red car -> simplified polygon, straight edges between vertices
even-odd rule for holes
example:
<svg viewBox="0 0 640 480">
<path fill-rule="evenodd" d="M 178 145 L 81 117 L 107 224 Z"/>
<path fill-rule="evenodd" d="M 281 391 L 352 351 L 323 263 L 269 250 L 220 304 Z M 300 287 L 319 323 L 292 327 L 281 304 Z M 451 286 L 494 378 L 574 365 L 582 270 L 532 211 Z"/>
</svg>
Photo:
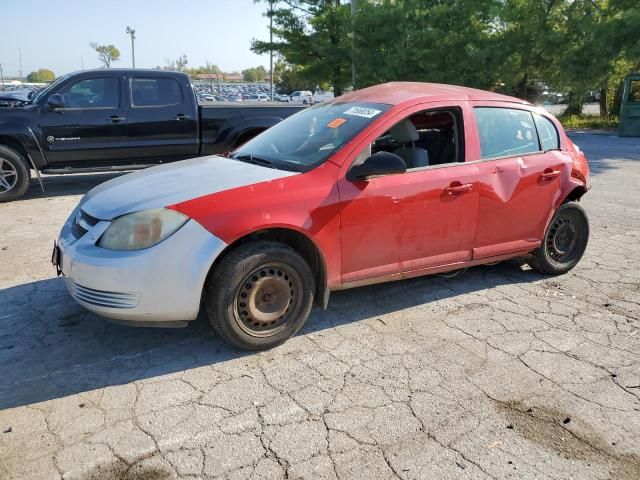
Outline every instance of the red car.
<svg viewBox="0 0 640 480">
<path fill-rule="evenodd" d="M 327 306 L 329 291 L 451 270 L 522 256 L 534 269 L 547 274 L 563 274 L 575 266 L 586 248 L 589 230 L 586 214 L 577 202 L 589 188 L 589 169 L 584 154 L 572 143 L 554 117 L 522 100 L 458 86 L 417 83 L 390 83 L 360 90 L 309 108 L 272 127 L 225 158 L 217 156 L 189 160 L 129 174 L 98 186 L 84 197 L 63 228 L 53 256 L 74 298 L 85 307 L 104 316 L 140 325 L 176 325 L 196 318 L 203 304 L 215 329 L 232 344 L 249 349 L 269 348 L 286 340 L 302 327 L 314 303 Z"/>
</svg>

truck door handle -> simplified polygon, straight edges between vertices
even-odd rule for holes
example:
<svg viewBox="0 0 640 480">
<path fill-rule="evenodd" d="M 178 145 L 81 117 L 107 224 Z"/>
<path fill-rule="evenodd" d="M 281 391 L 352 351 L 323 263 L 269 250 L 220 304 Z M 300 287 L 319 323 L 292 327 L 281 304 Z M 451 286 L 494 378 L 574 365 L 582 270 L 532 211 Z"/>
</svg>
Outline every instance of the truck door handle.
<svg viewBox="0 0 640 480">
<path fill-rule="evenodd" d="M 123 121 L 126 120 L 126 117 L 116 116 L 118 115 L 113 115 L 109 117 L 109 121 L 110 119 L 112 123 L 118 123 Z"/>
<path fill-rule="evenodd" d="M 459 182 L 452 182 L 448 188 L 447 186 L 444 190 L 445 193 L 450 196 L 455 196 L 463 194 L 471 191 L 474 185 L 470 183 L 466 184 L 462 184 Z"/>
<path fill-rule="evenodd" d="M 187 115 L 183 114 L 179 114 L 174 118 L 178 121 L 182 121 L 190 119 L 191 117 Z"/>
<path fill-rule="evenodd" d="M 561 172 L 558 170 L 554 170 L 550 168 L 546 168 L 540 176 L 539 179 L 542 182 L 547 182 L 552 180 L 560 176 Z"/>
</svg>

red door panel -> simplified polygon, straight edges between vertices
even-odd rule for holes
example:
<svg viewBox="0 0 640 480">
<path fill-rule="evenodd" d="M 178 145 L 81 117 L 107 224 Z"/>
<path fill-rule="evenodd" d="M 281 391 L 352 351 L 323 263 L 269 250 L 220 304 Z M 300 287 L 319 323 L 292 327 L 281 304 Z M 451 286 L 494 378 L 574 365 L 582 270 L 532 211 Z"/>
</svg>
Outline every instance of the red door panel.
<svg viewBox="0 0 640 480">
<path fill-rule="evenodd" d="M 369 278 L 422 269 L 471 259 L 478 205 L 477 165 L 460 163 L 459 165 L 411 171 L 401 174 L 375 178 L 365 182 L 351 182 L 343 178 L 339 183 L 341 203 L 342 259 L 342 282 L 350 282 Z"/>
<path fill-rule="evenodd" d="M 557 150 L 549 152 L 479 162 L 479 199 L 477 232 L 474 244 L 474 258 L 481 258 L 506 253 L 535 248 L 539 245 L 561 189 L 561 185 L 571 174 L 571 158 L 565 153 Z"/>
</svg>

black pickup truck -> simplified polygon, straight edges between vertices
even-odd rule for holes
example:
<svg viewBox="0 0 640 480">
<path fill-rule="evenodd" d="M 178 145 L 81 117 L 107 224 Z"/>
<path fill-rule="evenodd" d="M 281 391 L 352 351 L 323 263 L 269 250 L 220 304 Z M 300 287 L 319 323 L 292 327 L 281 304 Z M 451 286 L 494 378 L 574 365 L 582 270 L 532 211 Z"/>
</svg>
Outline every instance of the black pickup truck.
<svg viewBox="0 0 640 480">
<path fill-rule="evenodd" d="M 188 76 L 182 73 L 154 70 L 108 69 L 78 72 L 62 76 L 38 92 L 0 93 L 0 202 L 15 200 L 27 192 L 32 169 L 40 179 L 40 173 L 68 173 L 139 168 L 155 164 L 229 151 L 304 107 L 296 105 L 268 103 L 218 103 L 210 105 L 198 105 Z"/>
</svg>

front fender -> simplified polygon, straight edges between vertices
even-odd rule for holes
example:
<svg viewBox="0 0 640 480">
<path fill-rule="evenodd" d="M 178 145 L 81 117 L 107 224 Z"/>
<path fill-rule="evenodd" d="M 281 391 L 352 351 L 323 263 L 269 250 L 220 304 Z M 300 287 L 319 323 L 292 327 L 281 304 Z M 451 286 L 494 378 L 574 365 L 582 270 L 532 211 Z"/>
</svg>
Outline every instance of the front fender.
<svg viewBox="0 0 640 480">
<path fill-rule="evenodd" d="M 31 130 L 29 125 L 25 123 L 17 123 L 5 121 L 0 121 L 0 144 L 2 144 L 21 151 L 20 153 L 26 153 L 31 159 L 35 167 L 39 169 L 44 167 L 47 163 L 45 158 L 38 145 L 39 140 L 36 138 L 39 134 L 39 128 L 35 131 Z"/>
</svg>

